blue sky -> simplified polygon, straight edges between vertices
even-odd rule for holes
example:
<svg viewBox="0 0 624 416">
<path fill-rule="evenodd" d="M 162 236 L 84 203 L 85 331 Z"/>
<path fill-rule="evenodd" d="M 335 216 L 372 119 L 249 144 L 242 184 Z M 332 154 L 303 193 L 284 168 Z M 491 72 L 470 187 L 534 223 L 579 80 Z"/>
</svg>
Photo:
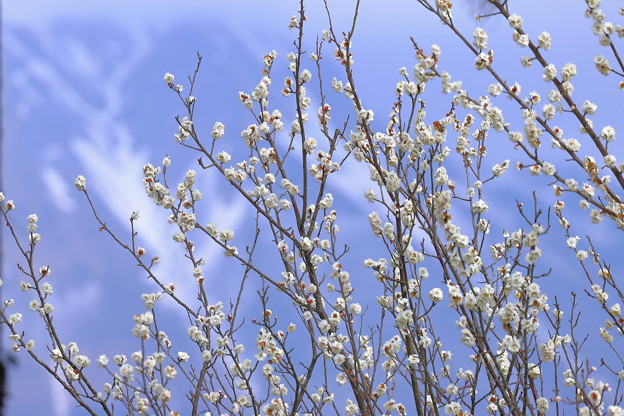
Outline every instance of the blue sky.
<svg viewBox="0 0 624 416">
<path fill-rule="evenodd" d="M 175 260 L 180 253 L 161 214 L 143 195 L 141 168 L 147 162 L 158 164 L 166 153 L 174 159 L 174 172 L 182 173 L 195 165 L 195 156 L 176 147 L 171 137 L 177 128 L 173 116 L 183 111 L 162 81 L 164 72 L 173 72 L 180 81 L 194 69 L 196 51 L 205 56 L 197 93 L 200 122 L 206 132 L 215 121 L 222 120 L 233 139 L 228 145 L 234 153 L 238 132 L 249 124 L 236 93 L 253 89 L 260 77 L 261 57 L 274 48 L 280 55 L 277 65 L 287 66 L 282 58 L 291 51 L 294 34 L 287 29 L 289 19 L 297 10 L 295 2 L 275 1 L 131 1 L 23 0 L 4 3 L 4 161 L 5 194 L 18 203 L 17 218 L 38 212 L 43 240 L 39 253 L 41 264 L 51 264 L 54 271 L 58 322 L 62 322 L 66 340 L 77 340 L 88 355 L 113 354 L 120 348 L 132 353 L 131 316 L 142 309 L 138 294 L 149 289 L 146 280 L 123 253 L 98 231 L 85 202 L 72 186 L 76 174 L 84 174 L 109 225 L 121 234 L 128 233 L 128 219 L 133 210 L 142 211 L 139 227 L 146 248 L 162 257 L 161 273 L 177 278 L 188 273 Z M 414 59 L 409 36 L 414 36 L 424 50 L 434 43 L 442 45 L 442 67 L 479 93 L 491 80 L 473 69 L 473 60 L 453 36 L 412 1 L 362 2 L 360 19 L 354 40 L 355 72 L 365 105 L 374 109 L 380 120 L 390 111 L 399 66 L 413 67 Z M 596 75 L 591 61 L 599 47 L 582 15 L 581 2 L 557 1 L 545 2 L 510 2 L 525 19 L 530 34 L 548 29 L 553 35 L 552 60 L 559 65 L 572 60 L 580 67 L 576 94 L 591 97 L 603 110 L 594 121 L 606 124 L 623 111 L 613 104 L 609 80 Z M 8 414 L 31 414 L 52 404 L 53 416 L 81 415 L 42 371 L 34 368 L 22 355 L 12 370 Z M 201 178 L 205 198 L 211 199 L 209 219 L 242 233 L 249 228 L 249 208 L 228 193 L 216 177 Z M 511 78 L 537 85 L 542 71 L 519 71 L 520 50 L 496 45 L 509 45 L 510 30 L 500 22 L 484 21 L 480 24 L 489 32 L 497 67 Z M 344 208 L 365 216 L 370 209 L 361 197 L 368 171 L 357 167 L 343 171 L 332 191 L 344 199 Z M 530 189 L 538 186 L 538 194 L 550 201 L 552 192 L 539 181 L 530 182 L 528 174 L 514 174 L 515 182 L 501 184 L 501 203 L 508 203 L 509 187 L 528 197 Z M 316 0 L 309 5 L 308 45 L 311 52 L 315 35 L 326 27 L 323 11 Z M 208 275 L 227 273 L 229 265 L 218 251 L 206 244 L 197 247 L 209 261 Z M 353 1 L 332 1 L 337 27 L 347 29 Z M 577 279 L 570 268 L 568 252 L 552 255 L 560 274 Z M 448 111 L 449 97 L 430 93 L 430 111 Z M 459 22 L 473 28 L 470 19 L 475 6 L 463 5 L 455 12 Z M 12 276 L 15 253 L 8 243 L 5 249 L 5 282 Z M 368 229 L 359 230 L 355 220 L 345 219 L 348 237 L 369 236 Z M 513 159 L 508 141 L 502 137 L 492 148 Z M 607 248 L 619 240 L 603 226 L 598 229 Z M 328 62 L 328 82 L 340 69 L 332 62 Z M 504 215 L 492 221 L 503 227 L 510 219 Z M 7 286 L 2 296 L 22 296 Z M 330 97 L 331 105 L 344 106 L 337 97 Z M 178 285 L 191 296 L 194 286 Z M 40 327 L 32 336 L 45 334 Z M 364 246 L 354 252 L 366 254 Z M 227 298 L 228 287 L 220 287 Z"/>
</svg>

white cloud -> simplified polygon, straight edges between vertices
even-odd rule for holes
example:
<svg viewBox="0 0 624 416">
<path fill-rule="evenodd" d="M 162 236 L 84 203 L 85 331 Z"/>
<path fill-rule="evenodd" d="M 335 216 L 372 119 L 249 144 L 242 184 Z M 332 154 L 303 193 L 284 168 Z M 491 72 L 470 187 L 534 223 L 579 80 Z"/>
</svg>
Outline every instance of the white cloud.
<svg viewBox="0 0 624 416">
<path fill-rule="evenodd" d="M 147 249 L 149 256 L 157 255 L 160 259 L 156 272 L 164 284 L 171 281 L 177 284 L 176 294 L 188 302 L 196 298 L 196 285 L 191 273 L 193 265 L 184 258 L 184 252 L 181 245 L 173 241 L 172 236 L 178 230 L 166 221 L 169 212 L 155 205 L 145 194 L 141 169 L 147 157 L 144 153 L 134 149 L 132 144 L 125 140 L 115 145 L 113 140 L 93 140 L 82 139 L 74 141 L 73 146 L 76 157 L 80 160 L 87 177 L 87 187 L 91 193 L 98 196 L 97 202 L 105 205 L 107 211 L 125 228 L 129 228 L 129 217 L 133 211 L 140 211 L 140 218 L 135 225 L 139 244 Z M 202 175 L 203 182 L 200 188 L 207 191 L 198 205 L 206 208 L 198 213 L 198 221 L 216 221 L 220 228 L 239 228 L 246 217 L 246 203 L 240 198 L 224 197 L 223 186 L 213 175 Z M 196 258 L 203 257 L 207 261 L 206 271 L 217 268 L 223 255 L 220 248 L 202 236 L 196 235 L 200 237 L 196 244 Z M 97 142 L 107 142 L 108 146 L 99 146 Z M 175 178 L 170 178 L 173 184 L 177 183 Z"/>
<path fill-rule="evenodd" d="M 62 387 L 60 383 L 56 382 L 58 381 L 52 377 L 47 377 L 52 407 L 54 416 L 70 416 L 73 405 L 74 407 L 73 400 Z"/>
<path fill-rule="evenodd" d="M 77 205 L 74 199 L 74 189 L 69 187 L 66 179 L 62 177 L 58 170 L 46 165 L 40 172 L 41 178 L 49 193 L 49 198 L 56 207 L 56 208 L 66 214 L 72 214 L 76 209 Z"/>
</svg>

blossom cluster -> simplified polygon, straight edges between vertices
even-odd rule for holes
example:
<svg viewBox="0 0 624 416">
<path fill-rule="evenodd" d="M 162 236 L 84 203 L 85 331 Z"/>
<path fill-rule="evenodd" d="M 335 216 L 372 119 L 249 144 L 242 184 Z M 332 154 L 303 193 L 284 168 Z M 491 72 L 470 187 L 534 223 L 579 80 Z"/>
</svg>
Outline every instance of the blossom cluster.
<svg viewBox="0 0 624 416">
<path fill-rule="evenodd" d="M 171 157 L 143 165 L 143 186 L 182 252 L 189 284 L 197 295 L 190 300 L 168 279 L 134 225 L 142 220 L 138 212 L 131 214 L 129 242 L 116 235 L 100 217 L 84 176 L 78 176 L 73 185 L 85 196 L 99 226 L 133 259 L 155 288 L 139 296 L 144 308 L 127 323 L 137 347 L 135 352 L 104 354 L 95 359 L 81 353 L 77 343 L 61 341 L 54 314 L 51 266 L 37 266 L 34 254 L 41 240 L 38 215 L 30 214 L 21 233 L 14 227 L 15 203 L 0 193 L 0 211 L 21 255 L 19 289 L 31 297 L 27 304 L 50 336 L 46 347 L 36 347 L 12 298 L 0 304 L 0 320 L 9 332 L 13 351 L 24 351 L 51 374 L 86 411 L 111 415 L 120 407 L 133 414 L 391 415 L 423 414 L 473 415 L 478 414 L 542 415 L 565 408 L 580 414 L 624 415 L 619 399 L 606 380 L 624 380 L 624 363 L 616 347 L 624 332 L 620 302 L 624 301 L 615 273 L 590 239 L 575 236 L 577 220 L 565 202 L 577 200 L 594 224 L 608 219 L 617 233 L 624 229 L 623 166 L 615 156 L 616 129 L 610 125 L 595 128 L 591 118 L 599 112 L 598 103 L 572 98 L 578 67 L 570 62 L 558 67 L 547 58 L 556 43 L 546 30 L 532 36 L 520 15 L 510 12 L 506 1 L 491 0 L 491 18 L 505 19 L 510 41 L 529 55 L 521 57 L 521 67 L 539 69 L 540 87 L 526 89 L 498 74 L 492 38 L 482 26 L 465 29 L 472 37 L 461 36 L 480 74 L 494 79 L 482 96 L 473 94 L 444 67 L 441 47 L 434 45 L 427 52 L 414 42 L 416 57 L 412 70 L 400 67 L 389 116 L 384 120 L 357 90 L 351 32 L 324 29 L 311 55 L 304 54 L 305 7 L 289 20 L 288 28 L 297 32 L 294 51 L 286 54 L 281 94 L 294 111 L 282 111 L 272 105 L 273 66 L 282 63 L 274 50 L 264 56 L 261 77 L 251 92 L 238 92 L 238 100 L 252 120 L 239 130 L 216 120 L 205 134 L 196 122 L 193 75 L 187 89 L 166 72 L 163 79 L 185 107 L 173 135 L 176 144 L 199 154 L 198 169 L 188 169 L 177 182 Z M 208 216 L 200 186 L 203 175 L 214 175 L 253 210 L 250 235 L 221 226 Z M 550 270 L 549 245 L 557 233 L 581 272 L 586 303 L 573 292 L 567 305 L 548 289 L 558 277 Z M 511 210 L 495 194 L 513 166 L 531 176 L 545 176 L 554 190 L 555 202 L 517 201 Z M 200 238 L 209 241 L 242 270 L 234 298 L 215 302 L 215 287 L 206 276 L 207 262 L 195 247 Z M 372 205 L 362 220 L 355 209 L 345 217 L 345 203 L 334 183 L 347 163 L 370 180 L 362 200 Z M 624 36 L 623 27 L 607 21 L 599 0 L 585 0 L 592 31 L 622 66 L 613 37 Z M 590 336 L 603 342 L 611 355 L 584 359 L 579 307 L 603 313 L 604 320 Z M 352 255 L 340 229 L 361 220 L 370 235 L 350 244 L 373 255 L 363 260 Z M 418 0 L 423 7 L 456 32 L 452 0 Z M 425 109 L 432 85 L 439 83 L 451 107 L 441 114 Z M 325 91 L 321 62 L 328 44 L 341 69 Z M 508 138 L 515 152 L 494 158 L 488 154 L 490 143 L 500 137 Z M 593 60 L 600 74 L 624 77 L 624 68 L 616 68 L 601 54 Z M 162 303 L 168 302 L 183 311 L 185 322 L 169 328 Z M 582 140 L 558 127 L 565 115 L 578 125 Z M 101 386 L 91 382 L 92 360 L 109 379 Z M 507 214 L 503 228 L 497 215 L 501 208 L 517 212 L 518 226 Z M 330 129 L 345 110 L 342 128 Z M 561 228 L 551 229 L 550 211 Z M 516 117 L 505 117 L 519 108 Z"/>
</svg>

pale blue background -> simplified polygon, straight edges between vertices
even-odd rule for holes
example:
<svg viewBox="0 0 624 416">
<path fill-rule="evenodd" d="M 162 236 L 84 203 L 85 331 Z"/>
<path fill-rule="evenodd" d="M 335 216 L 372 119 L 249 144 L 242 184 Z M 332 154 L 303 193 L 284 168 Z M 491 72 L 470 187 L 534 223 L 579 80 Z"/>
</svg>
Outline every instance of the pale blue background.
<svg viewBox="0 0 624 416">
<path fill-rule="evenodd" d="M 171 138 L 177 127 L 173 117 L 184 110 L 162 81 L 164 72 L 172 72 L 181 84 L 194 68 L 196 51 L 205 56 L 196 93 L 198 123 L 206 134 L 217 119 L 227 124 L 223 146 L 241 159 L 239 132 L 252 122 L 236 98 L 238 90 L 251 91 L 260 78 L 262 56 L 273 49 L 279 51 L 273 89 L 278 90 L 295 33 L 287 29 L 289 18 L 299 9 L 296 1 L 141 1 L 16 0 L 4 2 L 4 160 L 5 194 L 17 203 L 16 220 L 37 211 L 43 237 L 37 261 L 52 265 L 56 322 L 62 322 L 63 339 L 78 341 L 82 351 L 95 359 L 99 354 L 130 353 L 139 347 L 130 336 L 131 316 L 144 310 L 138 294 L 151 290 L 144 277 L 106 236 L 99 233 L 83 199 L 73 188 L 73 179 L 80 173 L 87 175 L 88 186 L 110 227 L 127 237 L 131 211 L 141 210 L 139 227 L 145 248 L 164 259 L 159 270 L 192 298 L 194 283 L 186 266 L 175 262 L 179 254 L 163 216 L 143 195 L 141 168 L 147 162 L 158 164 L 165 154 L 172 155 L 175 173 L 181 174 L 195 165 L 195 155 L 176 146 Z M 381 130 L 393 100 L 398 68 L 414 66 L 410 35 L 427 51 L 433 42 L 442 45 L 442 67 L 479 95 L 491 80 L 473 69 L 473 60 L 454 37 L 412 1 L 363 1 L 354 43 L 355 71 L 364 105 L 374 109 Z M 553 51 L 548 54 L 558 66 L 573 60 L 580 70 L 575 95 L 597 101 L 600 112 L 594 119 L 596 125 L 613 124 L 621 132 L 622 97 L 611 93 L 616 80 L 598 76 L 591 63 L 595 53 L 604 53 L 590 33 L 590 22 L 582 17 L 582 1 L 561 0 L 545 2 L 511 1 L 512 8 L 525 16 L 528 31 L 534 36 L 546 29 L 553 34 Z M 10 368 L 8 415 L 43 414 L 62 416 L 83 414 L 42 370 L 34 367 L 23 353 L 18 355 L 17 364 Z M 341 207 L 354 215 L 343 216 L 344 240 L 371 240 L 365 217 L 371 208 L 362 197 L 369 171 L 357 166 L 341 173 L 331 191 L 341 199 Z M 214 221 L 237 230 L 237 237 L 250 230 L 248 207 L 225 191 L 224 183 L 211 176 L 200 179 L 210 207 L 202 221 Z M 539 69 L 519 71 L 519 56 L 527 52 L 511 46 L 509 29 L 500 20 L 483 22 L 495 51 L 495 63 L 511 81 L 532 80 L 523 92 L 544 87 Z M 513 228 L 511 211 L 516 196 L 529 202 L 530 190 L 536 186 L 545 203 L 553 200 L 551 190 L 525 174 L 510 173 L 508 181 L 497 185 L 500 209 L 492 218 L 495 227 Z M 582 281 L 569 252 L 561 248 L 561 232 L 555 228 L 553 243 L 543 248 L 555 269 L 553 286 Z M 198 249 L 210 261 L 205 274 L 215 281 L 214 300 L 232 293 L 230 286 L 217 283 L 237 276 L 236 269 L 208 245 L 200 244 Z M 16 254 L 7 239 L 3 296 L 28 302 L 12 283 L 20 281 L 14 270 Z M 309 1 L 306 50 L 311 53 L 316 34 L 326 27 L 321 1 Z M 336 29 L 348 30 L 353 1 L 332 1 Z M 491 165 L 515 156 L 503 136 L 491 139 Z M 449 97 L 440 95 L 430 87 L 428 112 L 442 117 L 448 109 Z M 621 241 L 619 233 L 608 233 L 608 225 L 591 229 L 600 233 L 600 244 L 607 249 Z M 477 6 L 470 3 L 456 6 L 456 18 L 472 30 L 470 18 Z M 26 326 L 38 319 L 25 313 L 26 337 L 40 339 L 38 350 L 43 351 L 43 328 Z M 354 248 L 351 261 L 358 266 L 364 258 L 381 256 L 365 246 Z M 326 88 L 332 76 L 344 78 L 326 50 Z M 349 108 L 344 99 L 329 93 L 328 102 L 335 108 Z M 560 126 L 576 137 L 576 123 Z M 312 91 L 313 109 L 319 105 L 318 93 Z M 282 106 L 285 115 L 291 113 L 287 104 Z"/>
</svg>

